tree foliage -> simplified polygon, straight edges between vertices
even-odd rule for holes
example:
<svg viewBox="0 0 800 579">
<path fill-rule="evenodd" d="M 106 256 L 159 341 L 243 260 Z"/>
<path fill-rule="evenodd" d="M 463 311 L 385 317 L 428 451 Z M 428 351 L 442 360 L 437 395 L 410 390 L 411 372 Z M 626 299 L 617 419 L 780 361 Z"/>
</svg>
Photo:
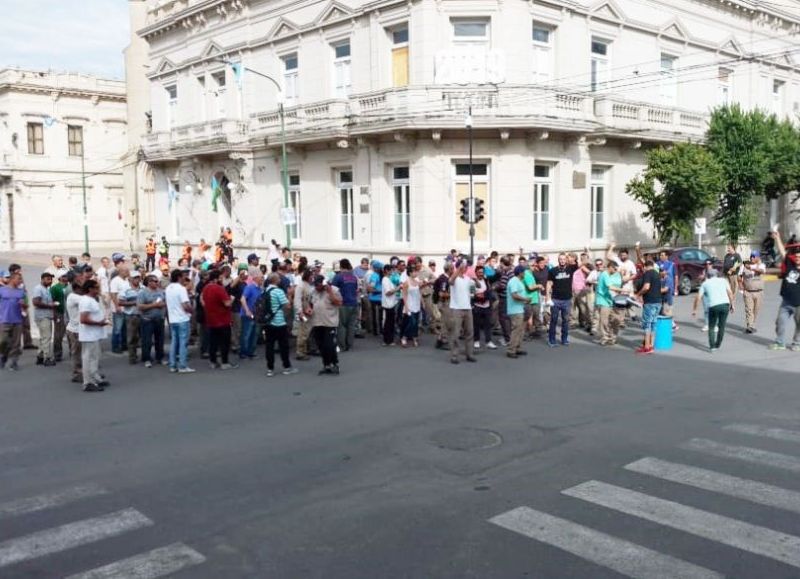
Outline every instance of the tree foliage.
<svg viewBox="0 0 800 579">
<path fill-rule="evenodd" d="M 658 148 L 647 152 L 647 166 L 644 172 L 626 185 L 626 192 L 646 207 L 643 216 L 653 222 L 660 245 L 669 241 L 674 243 L 681 238 L 692 238 L 694 219 L 715 206 L 725 187 L 724 173 L 721 166 L 709 152 L 697 144 L 683 143 L 667 148 Z"/>
</svg>

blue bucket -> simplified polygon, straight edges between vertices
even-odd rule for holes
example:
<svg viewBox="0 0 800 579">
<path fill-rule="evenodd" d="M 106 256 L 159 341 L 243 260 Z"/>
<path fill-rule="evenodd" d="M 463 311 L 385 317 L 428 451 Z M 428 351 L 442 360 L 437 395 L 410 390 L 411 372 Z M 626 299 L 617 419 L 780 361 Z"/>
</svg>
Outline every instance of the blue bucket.
<svg viewBox="0 0 800 579">
<path fill-rule="evenodd" d="M 672 349 L 673 343 L 673 320 L 672 316 L 658 316 L 656 326 L 654 344 L 654 349 L 660 351 L 668 351 Z"/>
</svg>

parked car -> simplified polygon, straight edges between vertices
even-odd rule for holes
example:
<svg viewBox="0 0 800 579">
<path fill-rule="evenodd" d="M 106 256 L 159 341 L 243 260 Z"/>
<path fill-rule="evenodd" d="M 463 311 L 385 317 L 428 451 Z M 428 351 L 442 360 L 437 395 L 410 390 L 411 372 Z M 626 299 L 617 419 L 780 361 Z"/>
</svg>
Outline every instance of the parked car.
<svg viewBox="0 0 800 579">
<path fill-rule="evenodd" d="M 721 271 L 723 261 L 711 255 L 703 249 L 690 247 L 671 249 L 670 259 L 675 265 L 676 271 L 678 278 L 678 290 L 681 295 L 688 295 L 692 290 L 697 289 L 704 279 L 705 262 L 710 261 L 714 264 L 714 268 Z"/>
</svg>

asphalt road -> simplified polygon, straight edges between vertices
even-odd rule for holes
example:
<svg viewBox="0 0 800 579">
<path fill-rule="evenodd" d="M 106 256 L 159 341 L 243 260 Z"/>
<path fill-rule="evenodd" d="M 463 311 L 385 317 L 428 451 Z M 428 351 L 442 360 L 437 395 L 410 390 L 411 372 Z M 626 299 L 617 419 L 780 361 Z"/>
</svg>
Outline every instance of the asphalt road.
<svg viewBox="0 0 800 579">
<path fill-rule="evenodd" d="M 19 374 L 0 373 L 0 577 L 66 577 L 109 565 L 103 572 L 83 577 L 159 577 L 171 571 L 184 578 L 458 578 L 767 577 L 800 577 L 800 353 L 767 351 L 777 304 L 777 284 L 769 284 L 767 304 L 755 336 L 743 335 L 741 311 L 733 317 L 723 350 L 713 355 L 704 352 L 705 337 L 689 319 L 688 298 L 678 300 L 679 329 L 673 351 L 643 358 L 631 353 L 640 334 L 634 329 L 625 330 L 624 346 L 605 350 L 578 334 L 569 348 L 548 349 L 542 342 L 528 343 L 529 356 L 512 362 L 499 352 L 481 352 L 478 363 L 452 366 L 427 336 L 418 350 L 383 349 L 373 340 L 359 340 L 355 351 L 342 355 L 340 377 L 318 377 L 319 359 L 301 364 L 298 376 L 265 378 L 262 358 L 231 372 L 212 371 L 196 359 L 197 375 L 175 376 L 163 368 L 128 367 L 125 357 L 105 357 L 105 371 L 113 385 L 103 394 L 85 394 L 68 381 L 68 367 L 37 368 L 27 351 Z"/>
</svg>

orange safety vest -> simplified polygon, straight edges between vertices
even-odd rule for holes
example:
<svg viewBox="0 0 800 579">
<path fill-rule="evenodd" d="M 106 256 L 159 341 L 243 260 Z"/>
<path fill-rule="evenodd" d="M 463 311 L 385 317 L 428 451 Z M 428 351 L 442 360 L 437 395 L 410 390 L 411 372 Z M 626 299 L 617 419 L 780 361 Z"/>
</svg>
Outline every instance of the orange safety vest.
<svg viewBox="0 0 800 579">
<path fill-rule="evenodd" d="M 156 252 L 156 246 L 154 242 L 152 241 L 148 241 L 146 245 L 146 254 L 150 255 L 154 255 Z"/>
</svg>

